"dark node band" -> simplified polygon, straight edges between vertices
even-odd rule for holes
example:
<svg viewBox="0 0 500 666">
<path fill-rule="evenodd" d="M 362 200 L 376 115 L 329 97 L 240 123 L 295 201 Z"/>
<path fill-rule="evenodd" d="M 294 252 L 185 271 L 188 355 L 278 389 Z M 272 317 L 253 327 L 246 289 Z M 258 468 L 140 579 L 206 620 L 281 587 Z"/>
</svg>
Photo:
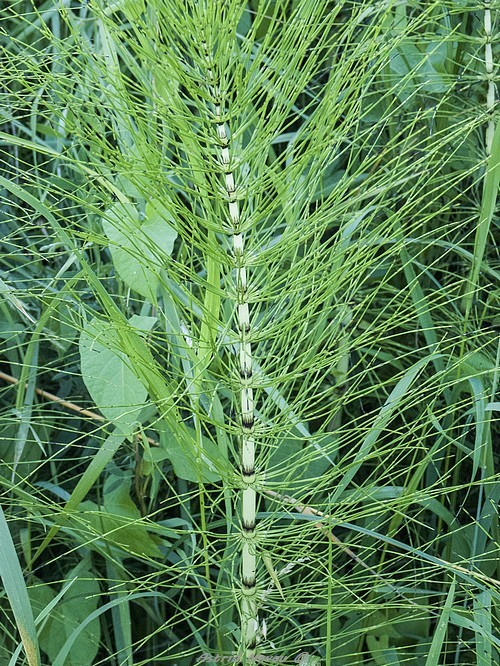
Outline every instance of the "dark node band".
<svg viewBox="0 0 500 666">
<path fill-rule="evenodd" d="M 243 368 L 240 368 L 239 373 L 241 378 L 247 380 L 251 379 L 252 378 L 253 374 L 252 370 L 248 370 Z"/>
<path fill-rule="evenodd" d="M 253 430 L 255 422 L 253 415 L 244 415 L 246 416 L 242 416 L 242 428 L 245 430 Z"/>
<path fill-rule="evenodd" d="M 255 577 L 250 578 L 252 579 L 247 579 L 243 578 L 242 583 L 243 587 L 247 589 L 252 589 L 256 587 L 256 582 Z"/>
<path fill-rule="evenodd" d="M 248 532 L 254 532 L 256 525 L 256 524 L 255 520 L 253 520 L 249 522 L 242 521 L 242 527 L 243 531 Z"/>
<path fill-rule="evenodd" d="M 241 283 L 237 283 L 236 286 L 237 293 L 239 297 L 244 297 L 247 295 L 248 289 L 247 285 L 242 285 Z M 238 303 L 240 304 L 244 304 L 244 300 Z"/>
</svg>

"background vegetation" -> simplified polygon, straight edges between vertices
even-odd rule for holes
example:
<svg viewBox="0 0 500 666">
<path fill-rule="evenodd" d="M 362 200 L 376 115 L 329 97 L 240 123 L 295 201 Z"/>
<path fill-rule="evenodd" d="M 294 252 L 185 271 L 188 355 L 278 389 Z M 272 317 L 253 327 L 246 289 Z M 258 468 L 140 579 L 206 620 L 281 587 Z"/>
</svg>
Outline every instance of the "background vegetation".
<svg viewBox="0 0 500 666">
<path fill-rule="evenodd" d="M 191 664 L 204 655 L 243 655 L 241 628 L 241 384 L 252 383 L 255 413 L 257 528 L 251 542 L 257 557 L 257 654 L 295 663 L 366 666 L 461 664 L 488 666 L 499 662 L 498 396 L 500 308 L 497 197 L 499 175 L 497 3 L 468 0 L 254 0 L 13 1 L 3 6 L 0 24 L 1 371 L 0 558 L 0 665 Z M 241 302 L 249 303 L 252 377 L 240 377 L 242 336 L 235 313 Z M 244 251 L 235 256 L 233 205 L 237 200 Z M 224 149 L 228 152 L 236 190 L 229 192 Z M 241 291 L 241 268 L 249 284 Z"/>
</svg>

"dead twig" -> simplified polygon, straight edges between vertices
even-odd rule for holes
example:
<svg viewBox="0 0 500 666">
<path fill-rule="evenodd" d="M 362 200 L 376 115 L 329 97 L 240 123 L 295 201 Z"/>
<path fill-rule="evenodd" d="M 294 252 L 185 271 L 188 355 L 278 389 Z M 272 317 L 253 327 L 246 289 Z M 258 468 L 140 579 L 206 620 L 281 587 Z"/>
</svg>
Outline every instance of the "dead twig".
<svg viewBox="0 0 500 666">
<path fill-rule="evenodd" d="M 409 603 L 416 606 L 421 607 L 416 603 L 409 599 L 392 584 L 387 581 L 381 574 L 369 565 L 350 548 L 337 537 L 333 533 L 323 522 L 318 521 L 314 524 L 329 540 L 335 544 L 354 561 L 371 574 L 386 585 L 399 596 Z M 303 504 L 294 498 L 268 489 L 262 489 L 263 493 L 275 499 L 290 505 L 297 511 L 305 515 L 309 515 L 329 519 L 330 516 L 312 507 Z"/>
<path fill-rule="evenodd" d="M 60 405 L 79 414 L 81 416 L 86 417 L 99 422 L 106 422 L 107 419 L 103 416 L 95 412 L 83 408 L 72 402 L 63 399 L 49 392 L 37 387 L 35 390 L 36 394 L 47 400 L 55 402 Z M 1 371 L 0 372 L 0 378 L 9 383 L 15 385 L 19 383 L 18 379 Z M 157 441 L 148 437 L 147 440 L 150 445 L 155 446 L 159 446 Z"/>
</svg>

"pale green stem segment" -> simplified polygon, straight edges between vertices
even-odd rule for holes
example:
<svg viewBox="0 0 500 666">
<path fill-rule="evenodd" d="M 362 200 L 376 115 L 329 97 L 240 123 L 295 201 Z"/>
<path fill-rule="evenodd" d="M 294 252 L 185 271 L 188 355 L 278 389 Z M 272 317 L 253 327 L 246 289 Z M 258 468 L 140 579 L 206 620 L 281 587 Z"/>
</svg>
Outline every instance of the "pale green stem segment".
<svg viewBox="0 0 500 666">
<path fill-rule="evenodd" d="M 484 17 L 485 47 L 485 67 L 488 84 L 486 105 L 489 116 L 488 126 L 486 132 L 486 152 L 489 157 L 492 151 L 493 140 L 495 129 L 495 125 L 493 117 L 493 111 L 495 104 L 495 93 L 494 70 L 492 43 L 492 18 L 490 6 L 490 1 L 486 0 L 485 4 Z"/>
<path fill-rule="evenodd" d="M 230 151 L 230 140 L 221 107 L 222 102 L 220 88 L 215 80 L 214 69 L 206 42 L 203 42 L 210 90 L 214 106 L 215 120 L 219 150 L 219 160 L 224 176 L 224 185 L 228 208 L 228 220 L 224 226 L 232 239 L 232 263 L 236 270 L 236 288 L 237 300 L 236 319 L 239 341 L 239 352 L 238 367 L 241 385 L 239 402 L 241 425 L 241 456 L 242 500 L 241 532 L 242 544 L 241 579 L 241 638 L 246 662 L 250 661 L 255 654 L 258 622 L 257 618 L 258 606 L 256 583 L 256 550 L 255 537 L 256 515 L 254 411 L 254 397 L 252 383 L 253 370 L 252 349 L 250 338 L 251 329 L 248 296 L 248 277 L 245 252 L 245 239 L 241 226 L 241 221 Z"/>
<path fill-rule="evenodd" d="M 468 321 L 474 298 L 476 292 L 489 232 L 497 201 L 500 166 L 500 138 L 499 129 L 496 125 L 494 116 L 496 97 L 495 74 L 495 66 L 492 47 L 493 35 L 493 25 L 492 12 L 490 0 L 485 0 L 484 18 L 485 48 L 485 71 L 487 83 L 486 106 L 488 117 L 488 122 L 485 134 L 486 161 L 480 214 L 475 237 L 473 257 L 465 301 L 465 321 Z"/>
</svg>

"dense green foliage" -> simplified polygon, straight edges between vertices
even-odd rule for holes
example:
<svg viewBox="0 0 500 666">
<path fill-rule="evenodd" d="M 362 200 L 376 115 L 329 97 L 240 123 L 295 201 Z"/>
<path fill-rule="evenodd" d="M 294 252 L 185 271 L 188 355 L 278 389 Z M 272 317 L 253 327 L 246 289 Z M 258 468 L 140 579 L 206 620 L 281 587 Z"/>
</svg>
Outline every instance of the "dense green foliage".
<svg viewBox="0 0 500 666">
<path fill-rule="evenodd" d="M 22 662 L 58 666 L 218 663 L 223 656 L 252 663 L 248 632 L 255 628 L 258 658 L 338 666 L 494 665 L 500 658 L 499 426 L 500 304 L 497 197 L 500 174 L 500 134 L 496 102 L 498 5 L 470 0 L 148 0 L 45 0 L 13 0 L 2 11 L 0 22 L 0 272 L 0 572 L 5 587 L 0 598 L 0 666 Z M 240 470 L 245 411 L 254 415 L 255 477 L 248 481 Z M 242 533 L 243 488 L 256 490 L 257 529 Z M 241 553 L 246 538 L 256 558 L 257 587 L 242 586 Z M 245 630 L 241 607 L 257 614 Z"/>
</svg>

